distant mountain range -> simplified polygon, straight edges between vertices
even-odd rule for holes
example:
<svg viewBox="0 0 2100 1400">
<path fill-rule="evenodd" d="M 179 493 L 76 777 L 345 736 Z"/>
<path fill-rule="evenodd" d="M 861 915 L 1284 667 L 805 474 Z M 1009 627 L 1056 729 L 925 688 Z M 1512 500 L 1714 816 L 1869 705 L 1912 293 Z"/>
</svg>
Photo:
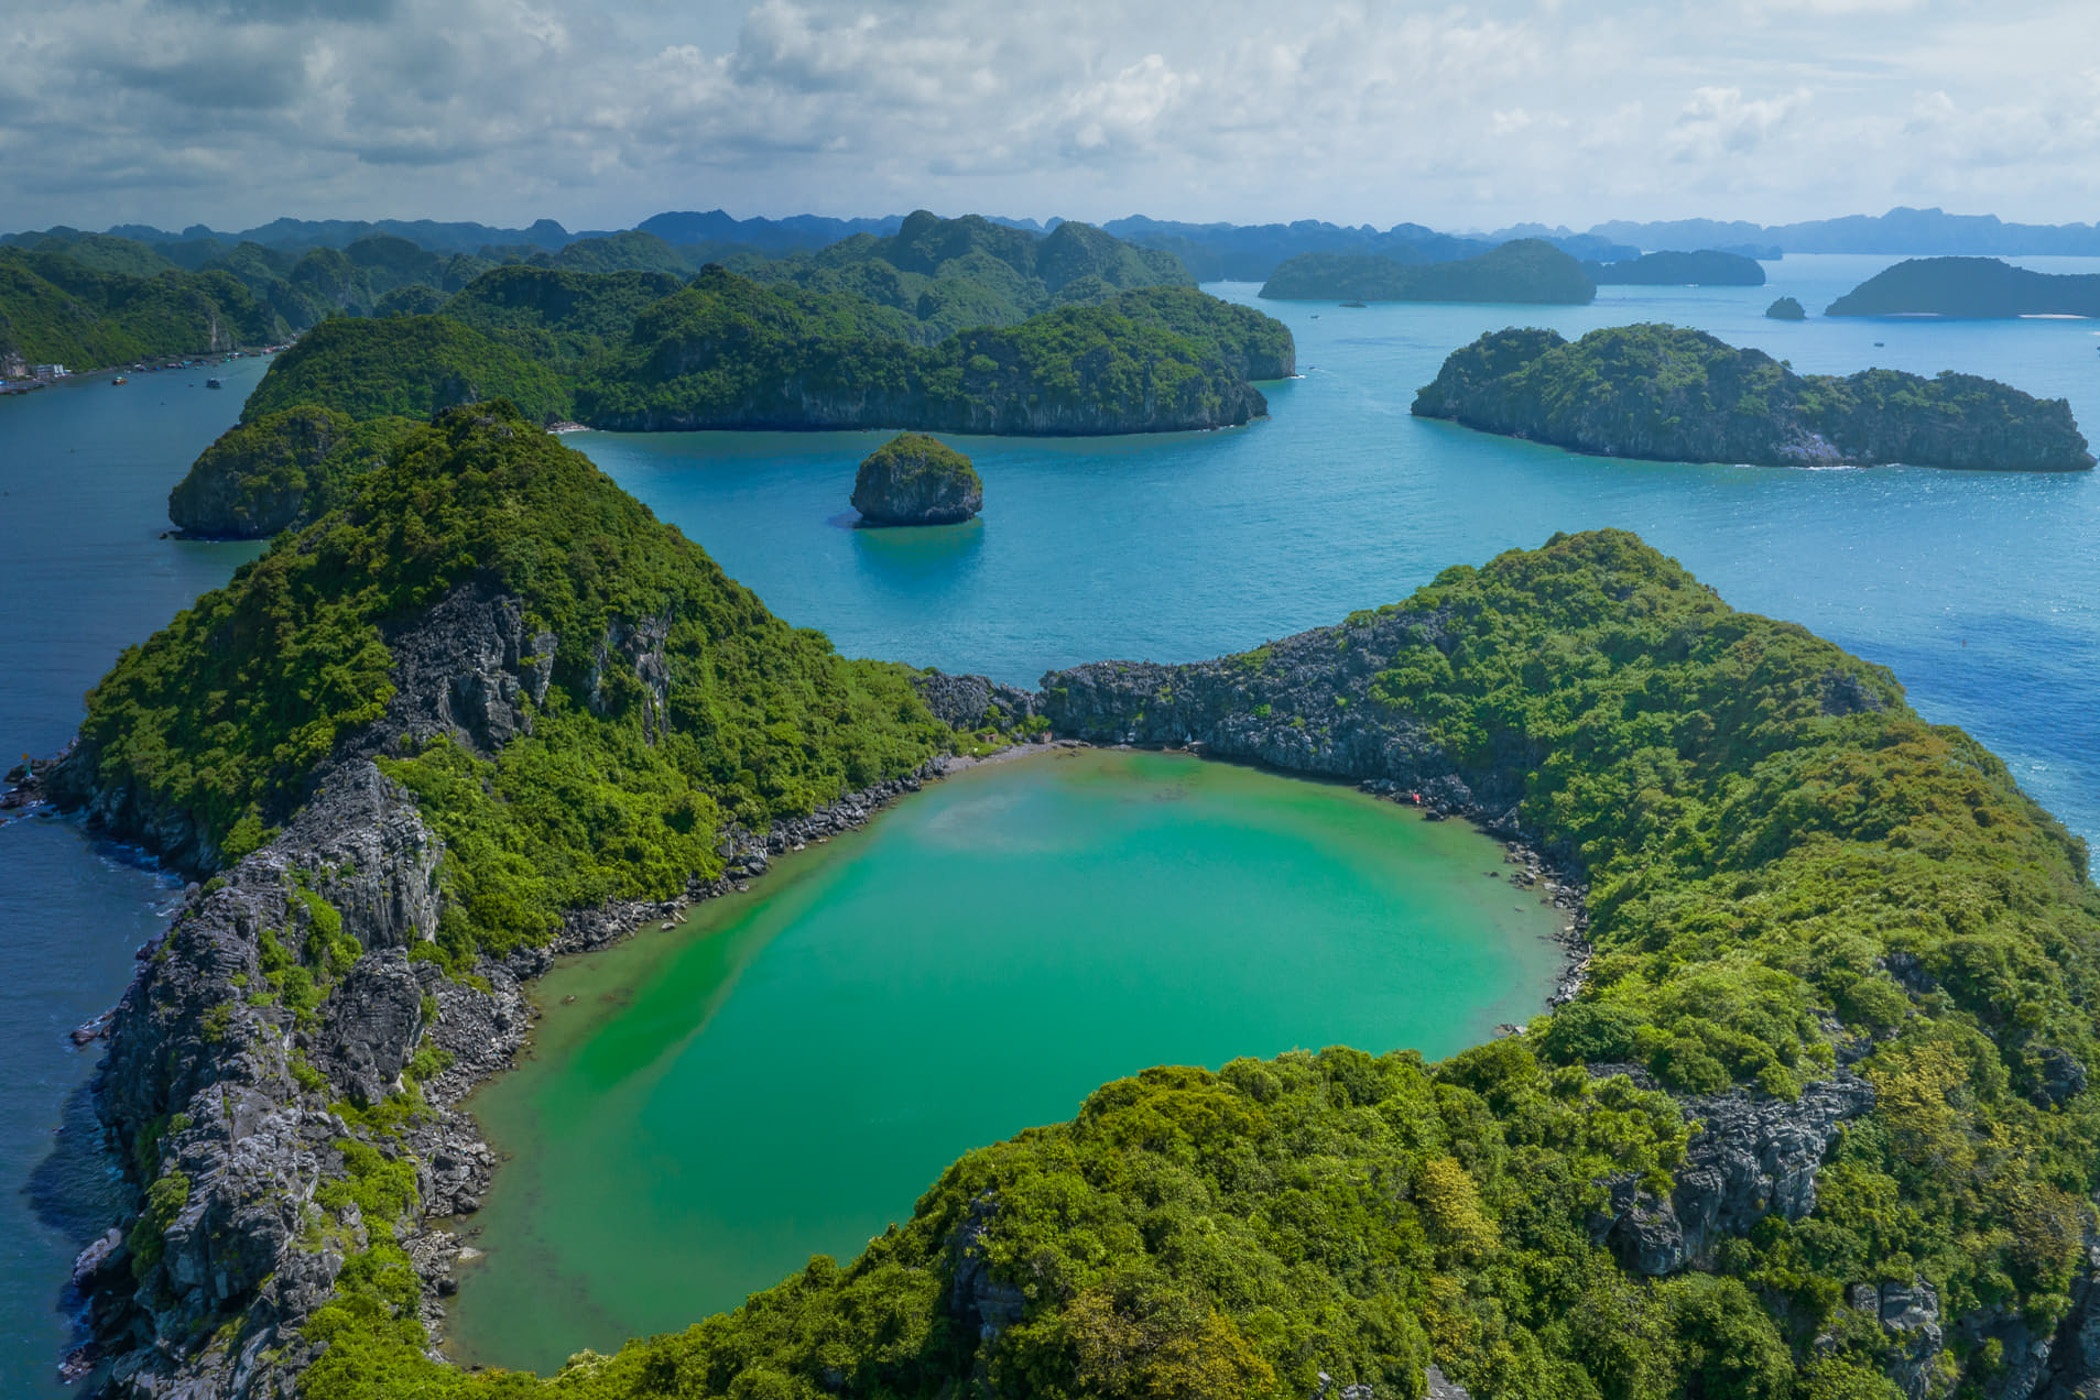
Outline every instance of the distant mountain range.
<svg viewBox="0 0 2100 1400">
<path fill-rule="evenodd" d="M 1286 260 L 1309 253 L 1373 255 L 1412 265 L 1470 259 L 1513 239 L 1540 239 L 1583 261 L 1606 264 L 1634 259 L 1644 252 L 1718 250 L 1767 261 L 1791 253 L 1850 253 L 1927 256 L 2100 255 L 2100 224 L 2010 224 L 1990 215 L 1961 215 L 1899 207 L 1884 214 L 1774 225 L 1700 219 L 1650 222 L 1611 221 L 1583 231 L 1527 223 L 1485 233 L 1447 233 L 1416 224 L 1344 226 L 1315 220 L 1253 225 L 1175 222 L 1134 215 L 1101 226 L 1136 246 L 1173 252 L 1199 280 L 1265 280 Z M 294 253 L 349 245 L 380 234 L 406 239 L 433 253 L 518 259 L 612 236 L 608 230 L 572 232 L 548 218 L 519 229 L 470 222 L 311 220 L 281 219 L 235 233 L 196 224 L 177 233 L 145 225 L 121 225 L 107 233 L 154 246 L 179 265 L 196 268 L 245 242 Z M 740 219 L 718 210 L 663 212 L 640 222 L 635 228 L 684 251 L 688 260 L 751 253 L 773 257 L 825 248 L 855 235 L 894 236 L 904 216 L 844 219 L 813 215 Z M 32 246 L 51 234 L 77 238 L 75 229 L 0 235 L 0 245 Z M 988 222 L 1041 233 L 1063 222 L 992 218 Z"/>
<path fill-rule="evenodd" d="M 1791 253 L 1850 253 L 1896 255 L 1976 255 L 1981 256 L 2100 255 L 2100 225 L 2081 223 L 2050 225 L 2007 223 L 1992 215 L 1954 215 L 1941 210 L 1899 207 L 1879 216 L 1860 215 L 1779 225 L 1693 220 L 1640 223 L 1618 221 L 1597 225 L 1592 234 L 1639 244 L 1646 249 L 1697 250 L 1742 244 L 1767 245 Z"/>
</svg>

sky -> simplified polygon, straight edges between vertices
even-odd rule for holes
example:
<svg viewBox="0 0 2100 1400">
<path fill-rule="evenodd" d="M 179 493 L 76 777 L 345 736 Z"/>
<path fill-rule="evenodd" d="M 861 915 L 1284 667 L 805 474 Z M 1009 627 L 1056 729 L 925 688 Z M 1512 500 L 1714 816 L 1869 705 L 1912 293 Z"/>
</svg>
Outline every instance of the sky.
<svg viewBox="0 0 2100 1400">
<path fill-rule="evenodd" d="M 1124 214 L 1251 223 L 1305 218 L 1460 229 L 1698 216 L 1780 222 L 1914 205 L 2046 223 L 2100 218 L 2100 3 L 2089 0 L 1495 0 L 1454 4 L 1111 0 L 848 0 L 0 0 L 0 228 L 140 223 L 237 229 L 279 217 L 470 219 L 509 226 L 551 216 L 573 229 L 626 227 L 659 210 L 725 208 L 735 214 L 942 212 L 1107 220 Z"/>
</svg>

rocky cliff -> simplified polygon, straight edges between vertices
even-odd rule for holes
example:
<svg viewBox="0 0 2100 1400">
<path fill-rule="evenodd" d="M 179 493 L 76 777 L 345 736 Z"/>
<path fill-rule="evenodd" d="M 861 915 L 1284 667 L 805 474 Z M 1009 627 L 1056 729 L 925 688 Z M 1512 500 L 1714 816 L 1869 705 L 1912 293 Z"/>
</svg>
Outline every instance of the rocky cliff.
<svg viewBox="0 0 2100 1400">
<path fill-rule="evenodd" d="M 443 739 L 488 754 L 530 731 L 559 640 L 526 627 L 524 602 L 478 581 L 451 591 L 423 614 L 391 630 L 395 692 L 384 719 L 357 734 L 313 773 L 308 800 L 276 839 L 188 892 L 165 937 L 140 952 L 139 971 L 114 1013 L 95 1097 L 119 1160 L 139 1191 L 139 1214 L 84 1255 L 79 1276 L 92 1301 L 88 1354 L 98 1392 L 209 1397 L 287 1396 L 318 1349 L 302 1332 L 353 1257 L 369 1268 L 375 1243 L 397 1248 L 428 1323 L 437 1323 L 459 1242 L 436 1223 L 478 1209 L 496 1160 L 458 1104 L 477 1082 L 511 1064 L 532 1019 L 522 986 L 560 952 L 592 948 L 765 872 L 772 854 L 854 827 L 938 770 L 887 781 L 763 833 L 724 832 L 720 875 L 695 876 L 678 897 L 571 910 L 551 943 L 480 961 L 469 978 L 450 975 L 432 954 L 444 906 L 444 844 L 425 822 L 413 795 L 380 771 L 374 757 Z M 654 655 L 613 640 L 606 661 L 648 686 Z M 94 806 L 106 829 L 155 841 L 166 823 L 127 826 L 123 805 Z"/>
<path fill-rule="evenodd" d="M 1956 469 L 2012 471 L 2082 471 L 2095 462 L 2065 400 L 2040 400 L 1995 381 L 1947 371 L 1932 379 L 1876 368 L 1845 377 L 1802 376 L 1758 350 L 1734 348 L 1705 333 L 1659 324 L 1595 330 L 1572 344 L 1553 331 L 1530 329 L 1493 332 L 1448 356 L 1435 381 L 1418 392 L 1412 413 L 1600 455 L 1656 460 L 1786 466 L 1905 464 Z"/>
<path fill-rule="evenodd" d="M 1870 1152 L 1906 1110 L 1882 1106 L 1882 1086 L 1913 1093 L 1897 1038 L 1909 1012 L 1867 1027 L 1816 1011 L 1823 1048 L 1758 1086 L 1685 1078 L 1673 1059 L 1614 1064 L 1614 1058 L 1673 1034 L 1614 1022 L 1613 1001 L 1649 976 L 1671 977 L 1649 950 L 1706 946 L 1703 930 L 1682 941 L 1671 927 L 1697 885 L 1653 874 L 1654 845 L 1632 867 L 1607 854 L 1663 789 L 1605 799 L 1595 826 L 1568 820 L 1573 809 L 1616 787 L 1597 762 L 1615 751 L 1639 765 L 1706 762 L 1744 740 L 1711 730 L 1791 706 L 1802 741 L 1845 724 L 1886 733 L 1907 727 L 1899 693 L 1830 652 L 1801 655 L 1772 672 L 1779 635 L 1716 616 L 1701 623 L 1631 577 L 1589 581 L 1527 561 L 1556 555 L 1555 544 L 1538 556 L 1509 555 L 1482 570 L 1452 569 L 1414 599 L 1217 660 L 1186 665 L 1101 662 L 1046 674 L 1039 702 L 1055 733 L 1102 743 L 1177 746 L 1292 772 L 1352 781 L 1441 813 L 1459 813 L 1546 854 L 1569 886 L 1609 888 L 1585 926 L 1606 982 L 1517 1042 L 1549 1062 L 1585 1061 L 1591 1079 L 1670 1089 L 1689 1132 L 1684 1155 L 1661 1183 L 1629 1172 L 1598 1177 L 1588 1236 L 1635 1278 L 1688 1281 L 1734 1269 L 1804 1221 L 1826 1231 L 1857 1204 L 1826 1209 L 1829 1164 L 1841 1152 Z M 2100 1257 L 2086 1204 L 2052 1196 L 2062 1207 L 2046 1231 L 2065 1291 L 2036 1316 L 1972 1290 L 1950 1307 L 1945 1272 L 1928 1277 L 1906 1256 L 1895 1279 L 1850 1274 L 1849 1314 L 1820 1322 L 1813 1353 L 1862 1352 L 1910 1400 L 1952 1394 L 1959 1383 L 1995 1400 L 2066 1400 L 2100 1391 Z M 2037 1036 L 2032 1049 L 1999 1052 L 2035 1063 L 2026 1100 L 2065 1111 L 2082 1089 L 2076 1059 L 2062 1067 Z M 1707 626 L 1755 670 L 1710 685 L 1673 669 L 1700 655 Z M 1907 950 L 1885 953 L 1882 974 L 1908 997 L 1945 997 L 1948 987 Z M 1775 868 L 1735 845 L 1719 889 L 1773 891 Z M 1663 690 L 1697 710 L 1692 729 L 1633 738 Z M 1736 788 L 1746 807 L 1719 823 L 1770 821 L 1795 787 L 1791 777 L 1772 790 Z M 1726 892 L 1705 910 L 1736 931 L 1744 929 Z M 1584 617 L 1612 617 L 1593 652 L 1581 641 Z M 1908 884 L 1885 866 L 1869 883 L 1882 899 Z M 1487 586 L 1511 568 L 1528 572 L 1522 587 Z M 1682 802 L 1687 768 L 1662 781 Z M 1623 669 L 1635 681 L 1623 694 L 1606 677 Z M 1588 556 L 1598 541 L 1582 536 L 1564 547 Z M 2083 1013 L 2072 1013 L 2059 1033 L 2080 1036 Z M 1526 700 L 1543 684 L 1554 698 Z"/>
<path fill-rule="evenodd" d="M 1510 877 L 1586 904 L 1599 970 L 1575 1004 L 1437 1065 L 1340 1048 L 1204 1070 L 1161 1068 L 1102 1088 L 1075 1119 L 965 1157 L 857 1264 L 815 1263 L 756 1306 L 564 1376 L 601 1396 L 934 1393 L 1046 1366 L 1056 1393 L 1387 1395 L 1463 1385 L 1498 1394 L 1510 1354 L 1583 1392 L 1646 1377 L 1667 1395 L 1744 1382 L 1781 1396 L 1798 1380 L 1923 1400 L 1958 1382 L 1996 1400 L 2068 1400 L 2100 1385 L 2100 1254 L 2063 1170 L 2086 1162 L 2094 906 L 2082 852 L 1967 736 L 1920 722 L 1889 675 L 1790 625 L 1734 612 L 1683 570 L 1620 532 L 1595 532 L 1445 572 L 1407 601 L 1209 663 L 1098 663 L 1048 674 L 1036 695 L 974 677 L 920 673 L 861 712 L 931 711 L 971 731 L 1046 721 L 1072 739 L 1175 745 L 1358 783 L 1441 814 L 1462 812 L 1548 858 Z M 529 1382 L 446 1373 L 424 1354 L 457 1248 L 443 1220 L 479 1206 L 494 1163 L 456 1104 L 515 1054 L 530 1017 L 519 988 L 558 949 L 589 947 L 764 871 L 776 851 L 855 824 L 938 769 L 924 764 L 806 816 L 705 826 L 692 877 L 656 898 L 569 901 L 542 942 L 464 943 L 493 813 L 472 804 L 597 723 L 624 717 L 619 762 L 687 744 L 695 639 L 663 599 L 661 570 L 698 567 L 675 540 L 636 528 L 615 607 L 564 607 L 544 572 L 555 527 L 581 512 L 557 484 L 588 485 L 599 540 L 619 501 L 530 425 L 458 416 L 374 475 L 353 511 L 269 557 L 322 553 L 410 486 L 417 529 L 475 514 L 465 487 L 518 468 L 484 513 L 519 574 L 476 568 L 384 613 L 385 702 L 316 759 L 278 831 L 188 895 L 118 1009 L 97 1099 L 139 1199 L 135 1217 L 84 1255 L 104 1389 L 183 1397 L 527 1393 Z M 733 644 L 705 650 L 717 670 L 774 635 L 755 602 L 716 583 L 690 605 Z M 1261 1330 L 1278 1317 L 1325 1321 L 1312 1351 Z M 76 769 L 79 788 L 109 779 L 114 749 Z M 1215 1283 L 1218 1267 L 1289 1289 Z M 1962 928 L 1935 939 L 1929 920 L 1952 908 Z M 1031 1269 L 1072 1285 L 1031 1295 Z M 733 724 L 736 694 L 699 712 Z M 594 555 L 563 586 L 603 579 Z"/>
</svg>

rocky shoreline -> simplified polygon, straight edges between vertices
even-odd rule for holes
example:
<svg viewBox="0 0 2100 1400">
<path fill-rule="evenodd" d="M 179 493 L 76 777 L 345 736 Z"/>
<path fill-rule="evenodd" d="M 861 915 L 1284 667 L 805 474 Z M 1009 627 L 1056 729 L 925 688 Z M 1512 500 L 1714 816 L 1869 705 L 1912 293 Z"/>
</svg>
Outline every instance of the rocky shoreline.
<svg viewBox="0 0 2100 1400">
<path fill-rule="evenodd" d="M 527 636 L 517 600 L 467 585 L 390 638 L 399 688 L 386 717 L 324 765 L 304 806 L 273 842 L 187 892 L 165 935 L 140 951 L 139 971 L 109 1020 L 109 1051 L 94 1088 L 111 1147 L 141 1195 L 138 1217 L 91 1244 L 76 1268 L 91 1335 L 67 1365 L 98 1393 L 287 1398 L 318 1350 L 300 1328 L 329 1299 L 348 1260 L 381 1240 L 398 1244 L 414 1271 L 435 1351 L 464 1245 L 456 1222 L 485 1201 L 498 1159 L 461 1104 L 476 1086 L 513 1065 L 535 1019 L 527 988 L 560 954 L 593 950 L 761 878 L 779 856 L 857 829 L 890 803 L 982 758 L 942 758 L 763 832 L 725 831 L 720 872 L 666 901 L 621 902 L 567 914 L 550 944 L 482 961 L 471 976 L 455 978 L 413 951 L 434 936 L 442 901 L 439 840 L 373 756 L 440 732 L 481 753 L 528 725 L 546 639 Z M 1564 969 L 1549 1005 L 1577 995 L 1588 961 L 1586 893 L 1574 858 L 1521 828 L 1522 752 L 1498 752 L 1489 766 L 1462 770 L 1410 719 L 1355 702 L 1404 629 L 1437 629 L 1436 617 L 1387 610 L 1271 644 L 1252 656 L 1179 667 L 1104 662 L 1046 675 L 1038 693 L 972 676 L 924 675 L 918 689 L 936 715 L 963 733 L 1030 734 L 989 761 L 1084 744 L 1168 748 L 1356 786 L 1439 819 L 1465 818 L 1502 842 L 1507 879 L 1563 911 Z M 1814 1205 L 1814 1173 L 1839 1121 L 1865 1103 L 1856 1079 L 1790 1107 L 1739 1092 L 1725 1104 L 1685 1106 L 1727 1127 L 1703 1137 L 1692 1164 L 1707 1173 L 1666 1201 L 1627 1191 L 1592 1228 L 1639 1272 L 1672 1270 L 1774 1210 L 1796 1218 Z M 95 792 L 78 753 L 20 773 L 32 796 L 49 795 L 119 834 L 148 835 L 173 853 L 202 849 L 168 814 Z M 288 942 L 347 933 L 360 951 L 302 1012 L 266 994 L 275 930 Z M 343 1191 L 378 1163 L 412 1172 L 415 1192 L 392 1219 L 371 1217 Z M 412 1113 L 371 1119 L 405 1094 Z M 648 677 L 647 647 L 626 659 Z"/>
<path fill-rule="evenodd" d="M 440 842 L 370 757 L 398 738 L 442 732 L 481 750 L 526 722 L 520 702 L 545 682 L 518 659 L 534 653 L 512 601 L 470 587 L 436 605 L 422 623 L 393 638 L 401 686 L 390 715 L 318 776 L 313 797 L 276 840 L 203 884 L 191 884 L 166 933 L 139 951 L 139 971 L 115 1009 L 80 1032 L 111 1041 L 94 1089 L 112 1153 L 142 1193 L 141 1215 L 90 1243 L 74 1269 L 89 1336 L 63 1364 L 66 1376 L 93 1379 L 93 1393 L 291 1394 L 292 1379 L 314 1354 L 298 1326 L 329 1298 L 344 1262 L 388 1226 L 413 1266 L 435 1351 L 464 1245 L 457 1223 L 484 1202 L 499 1160 L 462 1104 L 479 1084 L 513 1066 L 535 1019 L 528 986 L 561 955 L 600 949 L 651 923 L 669 925 L 695 903 L 748 887 L 780 856 L 858 829 L 888 805 L 953 771 L 1094 742 L 1044 731 L 1046 696 L 972 676 L 927 675 L 919 688 L 938 716 L 965 731 L 1034 732 L 984 757 L 944 757 L 762 832 L 724 831 L 721 873 L 666 901 L 626 901 L 568 913 L 550 943 L 484 961 L 464 980 L 410 954 L 438 922 Z M 1446 783 L 1427 798 L 1377 778 L 1360 786 L 1396 801 L 1422 803 L 1427 818 L 1469 817 L 1503 838 L 1512 885 L 1545 897 L 1571 916 L 1560 938 L 1568 960 L 1553 1005 L 1575 994 L 1585 961 L 1583 892 L 1564 866 Z M 292 1017 L 251 989 L 265 985 L 268 931 L 310 929 L 317 906 L 334 910 L 364 953 L 341 974 L 314 1017 Z M 55 799 L 109 833 L 157 840 L 174 857 L 201 849 L 165 812 L 146 812 L 82 785 L 84 755 L 20 766 L 0 807 L 22 811 Z M 355 1206 L 329 1214 L 318 1207 L 362 1148 L 413 1166 L 417 1200 L 398 1222 L 366 1221 Z M 369 1109 L 408 1089 L 420 1109 L 385 1132 L 372 1132 L 332 1105 Z M 183 1190 L 170 1208 L 145 1187 L 175 1179 Z"/>
</svg>

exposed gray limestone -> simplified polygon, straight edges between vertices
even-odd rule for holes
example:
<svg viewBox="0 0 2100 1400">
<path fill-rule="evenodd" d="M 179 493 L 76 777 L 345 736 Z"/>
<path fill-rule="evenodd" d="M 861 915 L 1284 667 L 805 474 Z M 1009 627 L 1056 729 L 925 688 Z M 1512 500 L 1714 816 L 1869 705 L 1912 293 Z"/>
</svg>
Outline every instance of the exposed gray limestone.
<svg viewBox="0 0 2100 1400">
<path fill-rule="evenodd" d="M 401 1087 L 400 1076 L 423 1030 L 422 987 L 404 955 L 396 948 L 367 955 L 352 967 L 327 999 L 323 1031 L 312 1038 L 311 1058 L 348 1100 L 363 1108 L 375 1104 Z"/>
<path fill-rule="evenodd" d="M 557 638 L 547 631 L 527 631 L 522 604 L 483 580 L 454 589 L 418 619 L 388 631 L 387 642 L 394 659 L 395 696 L 386 719 L 372 734 L 373 741 L 403 737 L 415 747 L 442 733 L 476 753 L 491 754 L 519 732 L 530 732 L 530 714 L 525 702 L 542 703 L 551 682 Z"/>
<path fill-rule="evenodd" d="M 1039 697 L 1033 692 L 995 681 L 980 675 L 949 675 L 935 670 L 913 677 L 913 685 L 934 715 L 951 726 L 969 733 L 987 728 L 1004 730 L 1037 717 Z"/>
<path fill-rule="evenodd" d="M 1669 1199 L 1661 1202 L 1639 1188 L 1634 1176 L 1613 1178 L 1608 1208 L 1591 1219 L 1592 1237 L 1609 1247 L 1628 1271 L 1649 1276 L 1668 1275 L 1702 1260 L 1722 1237 L 1743 1234 L 1769 1214 L 1799 1221 L 1815 1208 L 1817 1171 L 1845 1121 L 1873 1107 L 1873 1087 L 1848 1071 L 1807 1087 L 1796 1101 L 1788 1101 L 1738 1090 L 1683 1102 L 1686 1117 L 1699 1123 Z"/>
</svg>

